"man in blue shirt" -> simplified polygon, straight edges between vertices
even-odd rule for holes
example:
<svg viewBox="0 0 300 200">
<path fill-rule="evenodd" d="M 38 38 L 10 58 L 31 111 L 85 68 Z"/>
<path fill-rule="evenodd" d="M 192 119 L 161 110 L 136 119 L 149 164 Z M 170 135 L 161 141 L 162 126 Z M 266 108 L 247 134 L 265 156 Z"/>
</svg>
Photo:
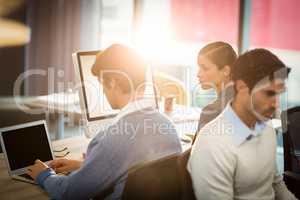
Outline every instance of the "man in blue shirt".
<svg viewBox="0 0 300 200">
<path fill-rule="evenodd" d="M 56 199 L 90 199 L 102 192 L 113 186 L 113 192 L 105 199 L 120 199 L 124 186 L 128 169 L 134 165 L 139 163 L 157 159 L 172 154 L 181 152 L 180 142 L 173 124 L 166 117 L 159 113 L 153 108 L 144 104 L 142 99 L 146 74 L 146 64 L 133 50 L 125 46 L 116 44 L 111 46 L 98 55 L 95 63 L 92 68 L 92 73 L 97 76 L 103 87 L 106 96 L 113 109 L 121 109 L 111 125 L 104 131 L 97 134 L 89 144 L 84 161 L 69 160 L 65 159 L 53 161 L 48 166 L 38 160 L 29 169 L 28 173 L 41 187 L 47 191 L 51 198 Z M 71 172 L 68 176 L 57 175 L 56 173 L 64 171 Z"/>
</svg>

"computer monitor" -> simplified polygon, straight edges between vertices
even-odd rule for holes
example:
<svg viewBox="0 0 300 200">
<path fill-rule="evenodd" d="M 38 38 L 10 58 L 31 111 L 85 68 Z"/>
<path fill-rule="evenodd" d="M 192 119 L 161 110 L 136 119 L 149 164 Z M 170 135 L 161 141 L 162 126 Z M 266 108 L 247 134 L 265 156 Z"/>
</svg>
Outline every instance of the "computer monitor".
<svg viewBox="0 0 300 200">
<path fill-rule="evenodd" d="M 80 91 L 80 98 L 81 108 L 84 112 L 86 116 L 88 122 L 110 118 L 114 117 L 119 111 L 112 109 L 105 95 L 104 96 L 103 88 L 99 82 L 97 77 L 92 74 L 91 69 L 96 59 L 97 54 L 101 51 L 86 51 L 84 52 L 78 52 L 73 54 L 73 62 L 76 70 L 78 81 L 77 81 Z M 153 82 L 152 71 L 150 66 L 147 71 L 146 80 L 145 99 L 147 99 L 147 104 L 151 104 L 158 109 L 158 106 Z"/>
<path fill-rule="evenodd" d="M 103 87 L 99 83 L 98 79 L 91 73 L 91 69 L 96 59 L 96 55 L 101 51 L 88 51 L 86 52 L 78 52 L 73 54 L 73 60 L 76 67 L 75 67 L 78 71 L 78 77 L 80 80 L 78 81 L 82 102 L 83 105 L 81 107 L 85 112 L 88 121 L 93 121 L 113 117 L 118 113 L 118 110 L 112 109 L 103 91 Z"/>
</svg>

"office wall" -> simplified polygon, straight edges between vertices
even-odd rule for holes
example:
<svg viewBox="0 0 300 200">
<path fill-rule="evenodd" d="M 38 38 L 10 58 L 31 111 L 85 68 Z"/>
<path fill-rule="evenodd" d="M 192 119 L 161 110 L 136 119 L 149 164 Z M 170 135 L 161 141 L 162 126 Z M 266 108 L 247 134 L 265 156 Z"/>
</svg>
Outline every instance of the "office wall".
<svg viewBox="0 0 300 200">
<path fill-rule="evenodd" d="M 17 78 L 20 74 L 24 72 L 25 66 L 25 47 L 23 44 L 22 46 L 8 47 L 4 47 L 0 48 L 0 84 L 0 128 L 17 124 L 38 120 L 45 119 L 45 114 L 34 115 L 26 113 L 19 109 L 12 98 L 7 98 L 13 96 L 13 91 L 14 83 Z M 14 12 L 4 18 L 13 19 L 25 23 L 26 19 L 26 4 Z M 21 90 L 21 94 L 24 94 L 24 85 Z M 1 146 L 0 148 L 0 154 L 2 151 Z"/>
<path fill-rule="evenodd" d="M 1 65 L 0 63 L 1 68 L 0 77 L 0 96 L 8 96 L 13 95 L 13 88 L 14 82 L 19 75 L 21 73 L 24 71 L 25 55 L 25 47 L 23 46 L 17 46 L 15 47 L 4 47 L 0 48 L 0 59 Z M 26 17 L 26 7 L 25 5 L 20 8 L 6 17 L 5 18 L 13 19 L 21 22 L 25 23 Z"/>
<path fill-rule="evenodd" d="M 42 1 L 28 0 L 27 22 L 31 29 L 31 39 L 26 50 L 26 70 L 33 72 L 38 71 L 42 73 L 36 73 L 26 78 L 25 83 L 25 95 L 44 95 L 68 91 L 73 87 L 75 80 L 75 72 L 72 60 L 72 53 L 85 50 L 96 50 L 100 43 L 101 9 L 101 1 L 97 0 L 74 0 L 70 1 L 54 0 L 44 0 Z"/>
</svg>

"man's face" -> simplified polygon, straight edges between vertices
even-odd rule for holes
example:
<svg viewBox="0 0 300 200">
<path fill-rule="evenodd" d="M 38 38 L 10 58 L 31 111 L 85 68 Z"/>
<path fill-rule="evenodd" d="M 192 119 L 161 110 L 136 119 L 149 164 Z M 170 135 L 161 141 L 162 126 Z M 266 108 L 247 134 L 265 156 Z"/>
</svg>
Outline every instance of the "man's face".
<svg viewBox="0 0 300 200">
<path fill-rule="evenodd" d="M 113 110 L 114 109 L 118 109 L 117 106 L 115 90 L 114 90 L 112 85 L 110 85 L 109 81 L 107 81 L 99 80 L 99 85 L 100 83 L 103 87 L 103 91 L 109 103 Z"/>
<path fill-rule="evenodd" d="M 280 94 L 284 92 L 285 90 L 285 85 L 284 80 L 274 80 L 272 81 L 268 81 L 265 83 L 263 83 L 253 89 L 251 93 L 250 100 L 250 107 L 251 111 L 257 119 L 259 121 L 265 121 L 269 119 L 274 117 L 275 111 L 279 108 L 280 104 L 279 99 Z"/>
</svg>

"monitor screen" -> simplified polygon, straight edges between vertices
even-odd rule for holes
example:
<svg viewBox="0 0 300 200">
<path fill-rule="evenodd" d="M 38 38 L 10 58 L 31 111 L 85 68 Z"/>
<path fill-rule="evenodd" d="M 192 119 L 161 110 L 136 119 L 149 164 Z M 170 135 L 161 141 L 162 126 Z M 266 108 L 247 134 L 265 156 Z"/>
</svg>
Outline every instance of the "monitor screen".
<svg viewBox="0 0 300 200">
<path fill-rule="evenodd" d="M 81 82 L 82 90 L 85 102 L 85 112 L 87 113 L 87 117 L 89 121 L 107 117 L 114 116 L 118 113 L 118 110 L 112 109 L 104 93 L 103 88 L 99 82 L 96 76 L 92 75 L 91 69 L 96 59 L 97 51 L 93 52 L 81 53 L 78 54 L 78 62 L 80 70 Z"/>
<path fill-rule="evenodd" d="M 104 93 L 102 85 L 99 82 L 97 77 L 92 74 L 91 69 L 96 59 L 96 56 L 99 51 L 91 51 L 87 52 L 77 52 L 77 58 L 76 62 L 78 62 L 79 71 L 80 75 L 81 87 L 85 109 L 85 111 L 87 114 L 87 120 L 92 121 L 102 119 L 115 116 L 119 111 L 119 110 L 112 109 Z M 151 67 L 147 69 L 146 82 L 145 97 L 147 100 L 147 104 L 150 104 L 157 108 L 157 106 L 153 84 Z"/>
<path fill-rule="evenodd" d="M 39 159 L 44 162 L 48 161 L 53 159 L 49 142 L 47 135 L 46 129 L 44 124 L 40 124 L 29 127 L 6 131 L 2 132 L 3 141 L 7 155 L 8 160 L 11 170 L 14 170 L 26 167 L 33 164 L 36 159 Z"/>
</svg>

